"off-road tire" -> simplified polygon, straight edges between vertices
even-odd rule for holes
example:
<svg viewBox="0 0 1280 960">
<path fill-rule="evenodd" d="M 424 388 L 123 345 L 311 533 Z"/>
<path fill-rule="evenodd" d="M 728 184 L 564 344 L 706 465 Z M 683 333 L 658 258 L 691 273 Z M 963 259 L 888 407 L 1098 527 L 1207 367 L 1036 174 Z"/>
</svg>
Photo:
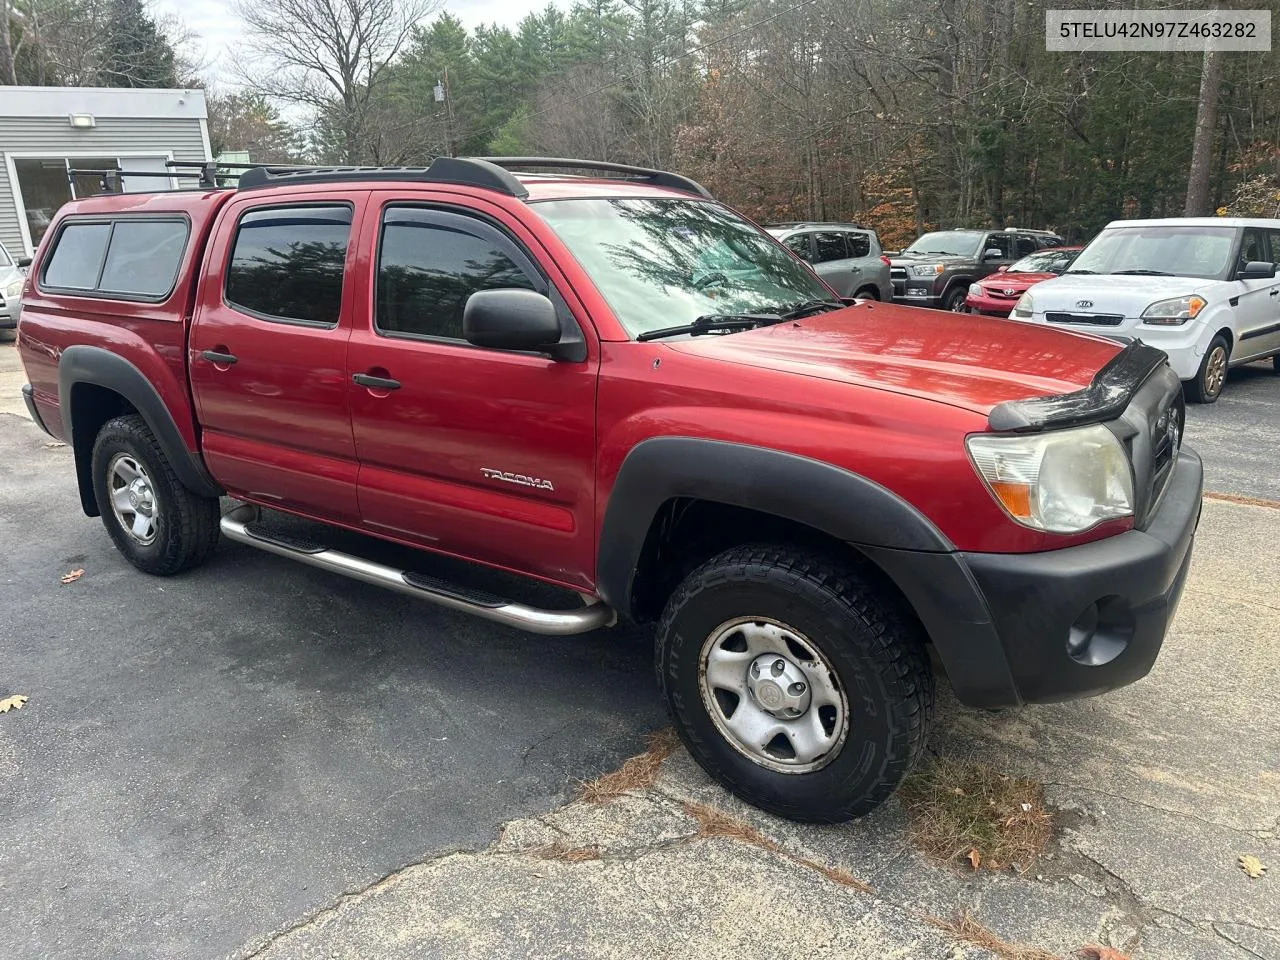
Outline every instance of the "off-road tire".
<svg viewBox="0 0 1280 960">
<path fill-rule="evenodd" d="M 1186 382 L 1186 391 L 1188 398 L 1197 403 L 1208 404 L 1216 402 L 1220 396 L 1226 381 L 1226 370 L 1223 370 L 1221 380 L 1216 383 L 1216 390 L 1212 382 L 1211 365 L 1214 361 L 1216 351 L 1221 350 L 1224 365 L 1229 361 L 1230 348 L 1225 338 L 1217 334 L 1207 347 L 1201 364 L 1194 379 Z"/>
<path fill-rule="evenodd" d="M 777 545 L 748 545 L 727 550 L 693 571 L 671 595 L 657 629 L 655 657 L 659 685 L 681 740 L 698 763 L 723 786 L 756 807 L 796 821 L 834 824 L 867 814 L 892 795 L 923 751 L 934 699 L 934 681 L 921 627 L 892 590 L 855 566 L 811 551 Z M 703 701 L 700 671 L 703 645 L 720 626 L 735 618 L 759 616 L 801 631 L 827 660 L 847 696 L 849 721 L 846 742 L 826 765 L 807 773 L 775 773 L 745 755 L 721 733 Z"/>
<path fill-rule="evenodd" d="M 1272 356 L 1273 371 L 1278 375 L 1280 375 L 1280 353 Z"/>
<path fill-rule="evenodd" d="M 952 312 L 964 313 L 968 311 L 966 305 L 965 307 L 968 291 L 968 285 L 957 287 L 947 294 L 943 303 L 943 309 Z"/>
<path fill-rule="evenodd" d="M 173 575 L 201 564 L 213 553 L 219 538 L 220 509 L 218 500 L 194 494 L 181 483 L 146 422 L 138 415 L 116 417 L 103 425 L 94 443 L 91 464 L 94 494 L 106 530 L 121 553 L 137 568 L 146 573 L 163 576 Z M 110 469 L 113 459 L 123 453 L 143 466 L 154 489 L 157 507 L 155 538 L 149 543 L 140 543 L 123 527 L 112 506 L 110 490 Z"/>
</svg>

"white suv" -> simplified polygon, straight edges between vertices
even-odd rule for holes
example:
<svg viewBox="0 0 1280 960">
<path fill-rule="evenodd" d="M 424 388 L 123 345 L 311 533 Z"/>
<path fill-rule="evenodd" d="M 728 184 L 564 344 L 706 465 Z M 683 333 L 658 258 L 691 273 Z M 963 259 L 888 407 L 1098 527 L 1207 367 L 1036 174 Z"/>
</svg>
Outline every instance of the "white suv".
<svg viewBox="0 0 1280 960">
<path fill-rule="evenodd" d="M 1092 240 L 1063 276 L 1034 285 L 1015 305 L 1013 319 L 1101 335 L 1124 342 L 1139 339 L 1164 351 L 1192 400 L 1209 403 L 1218 399 L 1229 367 L 1270 356 L 1280 373 L 1280 229 L 1280 219 L 1171 218 L 1112 222 Z"/>
</svg>

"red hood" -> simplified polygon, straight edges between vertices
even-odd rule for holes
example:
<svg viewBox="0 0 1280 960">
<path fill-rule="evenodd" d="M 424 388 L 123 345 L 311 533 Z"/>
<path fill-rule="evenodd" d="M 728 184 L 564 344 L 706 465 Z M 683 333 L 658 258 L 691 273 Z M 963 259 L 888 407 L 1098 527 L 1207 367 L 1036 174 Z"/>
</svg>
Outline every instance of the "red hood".
<svg viewBox="0 0 1280 960">
<path fill-rule="evenodd" d="M 995 289 L 1009 288 L 1023 291 L 1037 283 L 1048 280 L 1054 279 L 1059 275 L 1051 272 L 1039 273 L 1014 272 L 992 273 L 978 282 L 984 287 Z"/>
<path fill-rule="evenodd" d="M 668 344 L 676 350 L 729 362 L 886 389 L 933 399 L 982 413 L 1005 401 L 1073 392 L 1088 386 L 1094 376 L 1121 348 L 1115 342 L 1012 321 L 880 303 L 866 303 L 811 318 L 724 336 L 704 336 Z"/>
</svg>

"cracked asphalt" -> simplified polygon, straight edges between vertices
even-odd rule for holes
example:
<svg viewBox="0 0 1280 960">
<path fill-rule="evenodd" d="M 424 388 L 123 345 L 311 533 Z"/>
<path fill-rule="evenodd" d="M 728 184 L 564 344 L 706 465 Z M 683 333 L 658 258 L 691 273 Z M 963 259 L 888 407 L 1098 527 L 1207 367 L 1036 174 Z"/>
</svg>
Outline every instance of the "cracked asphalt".
<svg viewBox="0 0 1280 960">
<path fill-rule="evenodd" d="M 117 557 L 99 523 L 79 514 L 69 456 L 20 416 L 20 402 L 0 407 L 0 694 L 27 693 L 30 703 L 0 721 L 0 955 L 51 957 L 723 957 L 978 958 L 992 955 L 939 927 L 963 911 L 1003 938 L 1068 958 L 1089 942 L 1160 960 L 1280 960 L 1280 718 L 1277 714 L 1280 509 L 1207 500 L 1180 614 L 1150 677 L 1102 698 L 992 713 L 965 710 L 943 693 L 929 749 L 984 761 L 1045 782 L 1062 829 L 1050 853 L 1026 875 L 960 873 L 928 863 L 904 841 L 904 814 L 896 802 L 853 824 L 815 829 L 777 820 L 736 802 L 677 750 L 654 786 L 605 806 L 573 802 L 578 781 L 616 767 L 665 721 L 651 679 L 649 637 L 636 631 L 544 640 L 506 631 L 224 542 L 210 566 L 171 581 L 144 578 Z M 1279 500 L 1280 380 L 1260 366 L 1237 371 L 1218 405 L 1188 408 L 1188 440 L 1205 456 L 1211 490 Z M 723 810 L 753 826 L 767 844 L 701 835 L 687 803 Z M 20 381 L 10 346 L 0 343 L 0 405 Z M 1250 852 L 1271 868 L 1266 878 L 1249 880 L 1235 862 Z M 814 865 L 844 869 L 871 891 L 835 882 Z M 83 579 L 62 587 L 60 574 L 83 566 Z M 578 861 L 548 857 L 555 850 L 586 851 Z"/>
</svg>

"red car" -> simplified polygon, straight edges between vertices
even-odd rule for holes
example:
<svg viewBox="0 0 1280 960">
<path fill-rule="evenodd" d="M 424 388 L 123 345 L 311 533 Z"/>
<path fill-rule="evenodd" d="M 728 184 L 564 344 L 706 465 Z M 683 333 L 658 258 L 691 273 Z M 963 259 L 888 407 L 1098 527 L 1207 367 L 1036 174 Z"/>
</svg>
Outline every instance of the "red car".
<svg viewBox="0 0 1280 960">
<path fill-rule="evenodd" d="M 99 516 L 123 557 L 146 574 L 169 576 L 200 565 L 230 540 L 229 561 L 250 547 L 329 572 L 316 589 L 341 590 L 344 576 L 544 636 L 584 633 L 627 621 L 653 628 L 658 682 L 684 744 L 710 774 L 751 803 L 792 819 L 835 822 L 866 813 L 890 795 L 922 752 L 935 690 L 933 651 L 962 703 L 993 707 L 1094 695 L 1133 682 L 1151 670 L 1184 585 L 1201 501 L 1202 462 L 1181 444 L 1182 386 L 1159 349 L 1037 327 L 867 301 L 847 305 L 784 246 L 678 174 L 578 160 L 437 158 L 429 169 L 249 170 L 236 188 L 95 197 L 64 205 L 43 240 L 25 284 L 18 326 L 32 419 L 73 450 L 80 500 L 35 505 Z M 504 651 L 475 664 L 451 658 L 447 623 L 423 614 L 422 640 L 445 672 L 479 671 L 494 683 L 523 682 Z M 595 645 L 539 640 L 548 657 L 590 656 Z M 342 529 L 411 547 L 391 561 Z M 320 522 L 304 535 L 280 520 L 290 514 Z M 531 175 L 530 168 L 599 172 L 610 176 Z"/>
<path fill-rule="evenodd" d="M 969 312 L 1001 317 L 1008 317 L 1017 301 L 1028 288 L 1037 283 L 1054 278 L 1065 272 L 1084 247 L 1057 247 L 1037 251 L 969 286 L 966 302 Z"/>
</svg>

